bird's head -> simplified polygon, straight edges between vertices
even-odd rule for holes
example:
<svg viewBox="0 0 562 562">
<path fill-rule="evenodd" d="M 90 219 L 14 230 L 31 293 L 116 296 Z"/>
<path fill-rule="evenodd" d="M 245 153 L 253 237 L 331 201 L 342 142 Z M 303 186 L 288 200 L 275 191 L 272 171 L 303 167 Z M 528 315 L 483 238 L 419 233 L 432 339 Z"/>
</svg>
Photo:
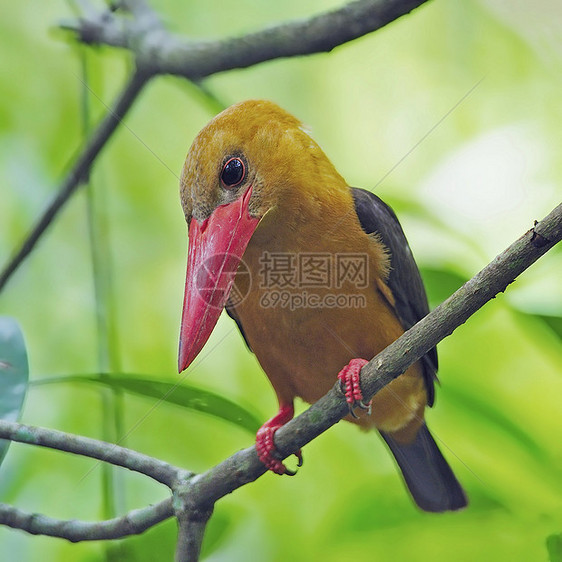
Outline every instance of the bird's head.
<svg viewBox="0 0 562 562">
<path fill-rule="evenodd" d="M 305 177 L 320 177 L 337 173 L 331 164 L 297 119 L 274 104 L 266 101 L 246 101 L 230 107 L 215 117 L 196 137 L 187 155 L 180 183 L 182 205 L 189 228 L 189 244 L 187 270 L 179 349 L 179 371 L 184 370 L 195 358 L 209 337 L 229 296 L 238 266 L 249 242 L 265 215 L 275 209 L 295 204 L 295 186 L 302 191 L 309 182 L 301 181 Z"/>
</svg>

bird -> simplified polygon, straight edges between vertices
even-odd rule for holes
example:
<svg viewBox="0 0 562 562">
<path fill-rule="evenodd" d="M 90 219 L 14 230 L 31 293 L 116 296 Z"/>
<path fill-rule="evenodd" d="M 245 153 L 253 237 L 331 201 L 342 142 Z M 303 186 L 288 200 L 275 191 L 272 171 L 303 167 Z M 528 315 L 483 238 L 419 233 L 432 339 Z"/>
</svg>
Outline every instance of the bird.
<svg viewBox="0 0 562 562">
<path fill-rule="evenodd" d="M 214 117 L 196 136 L 186 156 L 180 179 L 180 198 L 188 228 L 189 247 L 180 334 L 178 365 L 180 373 L 188 367 L 203 348 L 224 309 L 234 319 L 250 351 L 254 353 L 276 394 L 280 410 L 256 432 L 256 453 L 267 469 L 278 474 L 295 474 L 276 457 L 275 432 L 294 417 L 294 401 L 297 397 L 312 404 L 330 390 L 338 380 L 350 408 L 346 419 L 365 429 L 377 429 L 394 457 L 413 500 L 423 511 L 440 512 L 465 508 L 468 498 L 424 422 L 425 406 L 433 406 L 438 354 L 434 348 L 366 403 L 361 392 L 360 371 L 365 364 L 429 312 L 428 301 L 420 273 L 398 219 L 392 209 L 372 192 L 349 186 L 299 119 L 268 100 L 247 100 L 232 105 Z M 302 465 L 302 453 L 297 450 L 298 464 Z"/>
</svg>

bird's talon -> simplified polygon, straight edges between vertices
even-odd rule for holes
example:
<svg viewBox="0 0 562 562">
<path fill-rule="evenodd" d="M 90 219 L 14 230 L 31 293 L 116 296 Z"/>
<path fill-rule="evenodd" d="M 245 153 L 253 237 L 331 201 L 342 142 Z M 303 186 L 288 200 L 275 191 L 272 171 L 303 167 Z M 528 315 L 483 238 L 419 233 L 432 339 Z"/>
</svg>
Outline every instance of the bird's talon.
<svg viewBox="0 0 562 562">
<path fill-rule="evenodd" d="M 371 414 L 372 401 L 370 401 L 367 403 L 361 400 L 360 399 L 357 403 L 357 406 L 361 409 L 366 411 L 368 416 L 369 415 Z"/>
<path fill-rule="evenodd" d="M 360 384 L 360 375 L 361 369 L 368 361 L 358 358 L 352 360 L 343 368 L 338 375 L 340 390 L 345 397 L 349 407 L 349 411 L 351 416 L 357 420 L 359 416 L 355 412 L 356 408 L 367 411 L 367 415 L 371 415 L 371 400 L 367 403 L 364 402 Z"/>
<path fill-rule="evenodd" d="M 280 406 L 278 414 L 263 425 L 258 431 L 256 437 L 256 449 L 258 457 L 268 470 L 280 475 L 286 474 L 293 477 L 297 471 L 288 469 L 278 457 L 278 452 L 275 446 L 274 437 L 276 431 L 293 417 L 294 411 L 292 404 L 285 404 Z M 297 467 L 301 467 L 303 463 L 303 459 L 301 449 L 294 453 L 298 460 Z"/>
<path fill-rule="evenodd" d="M 258 452 L 258 456 L 267 469 L 279 475 L 284 475 L 293 476 L 297 474 L 298 470 L 289 469 L 282 461 L 276 458 L 278 451 L 274 447 L 267 453 L 263 448 Z M 298 452 L 294 453 L 298 460 L 297 464 L 297 468 L 303 467 L 303 457 L 300 449 Z"/>
<path fill-rule="evenodd" d="M 299 449 L 298 451 L 293 454 L 297 457 L 297 469 L 293 470 L 288 468 L 284 465 L 283 465 L 285 470 L 284 474 L 288 475 L 289 476 L 293 476 L 297 474 L 299 468 L 303 466 L 303 456 L 301 450 Z"/>
</svg>

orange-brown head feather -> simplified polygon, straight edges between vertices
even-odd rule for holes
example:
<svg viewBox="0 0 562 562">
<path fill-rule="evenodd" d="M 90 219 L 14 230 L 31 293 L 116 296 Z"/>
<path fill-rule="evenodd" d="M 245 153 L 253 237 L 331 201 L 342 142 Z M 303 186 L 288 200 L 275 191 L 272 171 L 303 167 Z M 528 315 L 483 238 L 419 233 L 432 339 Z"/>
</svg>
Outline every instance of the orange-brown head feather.
<svg viewBox="0 0 562 562">
<path fill-rule="evenodd" d="M 298 215 L 300 201 L 313 205 L 328 196 L 350 197 L 346 183 L 317 144 L 297 119 L 271 102 L 251 100 L 233 105 L 215 117 L 196 137 L 187 156 L 181 178 L 181 201 L 188 221 L 192 215 L 203 221 L 217 206 L 229 203 L 249 186 L 253 185 L 253 194 L 249 204 L 250 213 L 254 216 L 262 217 L 270 210 L 286 203 Z M 236 190 L 228 191 L 221 186 L 220 173 L 225 162 L 234 155 L 243 158 L 247 167 L 245 180 Z"/>
</svg>

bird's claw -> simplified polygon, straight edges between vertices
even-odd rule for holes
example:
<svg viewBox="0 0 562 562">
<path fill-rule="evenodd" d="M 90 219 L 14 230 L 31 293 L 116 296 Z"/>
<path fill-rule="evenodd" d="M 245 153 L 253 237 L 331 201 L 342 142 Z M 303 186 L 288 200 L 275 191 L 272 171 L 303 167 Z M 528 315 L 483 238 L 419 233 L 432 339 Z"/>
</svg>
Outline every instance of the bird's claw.
<svg viewBox="0 0 562 562">
<path fill-rule="evenodd" d="M 349 405 L 349 412 L 351 416 L 355 419 L 359 419 L 359 416 L 355 412 L 356 408 L 366 411 L 366 415 L 370 416 L 372 412 L 372 401 L 370 401 L 366 404 L 361 400 L 359 400 Z"/>
<path fill-rule="evenodd" d="M 299 449 L 298 451 L 293 454 L 298 458 L 297 463 L 297 469 L 303 466 L 303 458 L 301 450 Z M 283 474 L 290 476 L 293 476 L 297 474 L 298 470 L 292 470 L 283 465 L 285 471 Z"/>
<path fill-rule="evenodd" d="M 343 368 L 338 375 L 340 390 L 345 397 L 348 404 L 350 414 L 357 420 L 359 416 L 355 413 L 355 409 L 359 408 L 366 411 L 369 416 L 371 413 L 371 408 L 372 400 L 365 404 L 360 384 L 360 374 L 362 367 L 369 362 L 359 358 L 355 358 L 350 361 L 348 365 Z"/>
<path fill-rule="evenodd" d="M 297 471 L 288 469 L 278 457 L 278 452 L 275 446 L 274 439 L 275 432 L 293 417 L 294 411 L 292 404 L 290 405 L 282 405 L 277 415 L 262 426 L 258 431 L 256 437 L 256 449 L 258 457 L 268 470 L 280 475 L 285 474 L 293 477 Z M 298 460 L 297 469 L 303 465 L 303 457 L 300 449 L 294 453 Z"/>
<path fill-rule="evenodd" d="M 280 459 L 276 458 L 277 450 L 274 443 L 274 434 L 282 425 L 276 425 L 270 426 L 266 424 L 258 431 L 256 438 L 256 448 L 258 457 L 268 470 L 280 475 L 284 475 L 294 476 L 297 472 L 286 467 Z M 303 457 L 300 449 L 294 453 L 298 460 L 297 467 L 303 466 Z"/>
</svg>

